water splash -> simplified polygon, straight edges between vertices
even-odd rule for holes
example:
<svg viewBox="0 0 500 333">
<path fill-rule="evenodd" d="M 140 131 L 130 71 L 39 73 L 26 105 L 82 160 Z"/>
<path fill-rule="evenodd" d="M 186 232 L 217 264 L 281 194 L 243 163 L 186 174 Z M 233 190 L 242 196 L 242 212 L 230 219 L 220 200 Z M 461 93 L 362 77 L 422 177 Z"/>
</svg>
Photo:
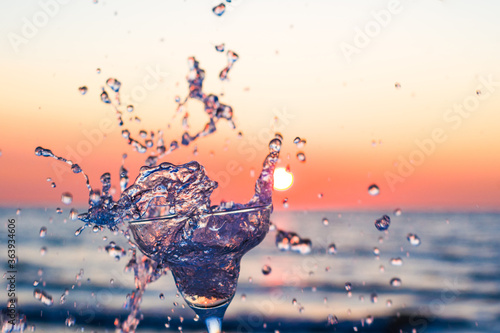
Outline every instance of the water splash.
<svg viewBox="0 0 500 333">
<path fill-rule="evenodd" d="M 226 80 L 228 78 L 228 74 L 229 72 L 232 68 L 234 64 L 239 58 L 239 56 L 234 52 L 229 50 L 227 53 L 227 60 L 228 62 L 226 67 L 220 72 L 219 77 L 222 81 Z"/>
<path fill-rule="evenodd" d="M 106 227 L 116 231 L 121 229 L 125 235 L 129 235 L 128 222 L 132 221 L 130 227 L 138 246 L 148 257 L 134 253 L 126 268 L 134 272 L 136 288 L 128 297 L 126 307 L 131 313 L 123 323 L 117 322 L 117 331 L 122 332 L 134 332 L 140 320 L 139 304 L 147 285 L 166 273 L 167 268 L 171 270 L 179 290 L 186 301 L 206 324 L 210 332 L 219 330 L 224 313 L 235 294 L 242 256 L 262 241 L 269 230 L 275 167 L 279 157 L 282 142 L 276 138 L 269 142 L 269 153 L 264 161 L 261 173 L 255 184 L 255 193 L 247 204 L 224 202 L 217 206 L 211 206 L 209 197 L 218 184 L 206 176 L 204 167 L 193 161 L 180 166 L 165 162 L 157 166 L 144 166 L 133 184 L 124 190 L 118 200 L 114 202 L 110 193 L 111 175 L 105 172 L 100 178 L 102 190 L 91 189 L 88 178 L 77 164 L 53 154 L 50 150 L 39 147 L 35 150 L 37 156 L 51 157 L 68 164 L 75 171 L 84 175 L 89 192 L 89 210 L 77 217 L 86 223 L 74 233 L 78 236 L 87 227 L 93 226 L 94 232 Z M 112 242 L 105 249 L 112 257 L 122 258 L 126 251 Z M 52 305 L 52 297 L 37 289 L 33 295 L 47 305 Z M 300 243 L 292 244 L 295 251 L 306 253 L 303 246 L 310 247 L 310 241 L 302 239 Z M 120 171 L 121 178 L 126 175 L 123 165 Z M 145 224 L 138 219 L 149 219 Z"/>
</svg>

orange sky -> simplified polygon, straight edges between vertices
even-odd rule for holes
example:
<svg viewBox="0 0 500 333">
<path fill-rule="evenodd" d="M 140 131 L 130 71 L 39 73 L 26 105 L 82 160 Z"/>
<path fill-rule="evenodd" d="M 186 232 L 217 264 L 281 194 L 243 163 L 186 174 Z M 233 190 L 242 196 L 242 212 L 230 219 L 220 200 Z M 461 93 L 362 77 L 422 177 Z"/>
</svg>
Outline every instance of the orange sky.
<svg viewBox="0 0 500 333">
<path fill-rule="evenodd" d="M 356 34 L 378 24 L 373 13 L 389 12 L 389 1 L 352 2 L 298 1 L 269 3 L 261 1 L 236 1 L 221 18 L 215 17 L 208 2 L 153 2 L 146 7 L 134 1 L 60 4 L 57 12 L 28 39 L 23 33 L 23 25 L 44 10 L 35 0 L 20 4 L 1 4 L 2 58 L 0 62 L 1 77 L 0 171 L 1 205 L 18 207 L 60 205 L 61 192 L 74 193 L 76 206 L 85 206 L 86 192 L 82 176 L 66 172 L 59 176 L 53 160 L 34 156 L 34 148 L 41 145 L 67 157 L 88 139 L 83 132 L 94 132 L 102 121 L 112 121 L 113 125 L 105 139 L 91 145 L 91 151 L 78 162 L 90 176 L 95 187 L 102 172 L 110 171 L 116 183 L 122 153 L 130 155 L 126 162 L 133 180 L 146 156 L 133 152 L 121 136 L 111 108 L 99 101 L 100 88 L 110 76 L 122 81 L 121 95 L 124 104 L 133 103 L 142 123 L 126 122 L 134 138 L 140 129 L 165 131 L 165 140 L 179 139 L 182 132 L 180 117 L 171 120 L 175 112 L 175 95 L 186 95 L 187 57 L 195 56 L 206 73 L 204 91 L 223 95 L 220 100 L 234 108 L 237 130 L 232 131 L 222 119 L 215 134 L 197 141 L 199 156 L 192 156 L 193 145 L 176 151 L 164 160 L 175 164 L 197 159 L 221 185 L 213 200 L 226 199 L 243 202 L 251 196 L 255 179 L 250 177 L 250 169 L 258 171 L 265 156 L 269 135 L 277 128 L 285 138 L 280 165 L 289 165 L 295 176 L 294 186 L 288 191 L 276 193 L 275 209 L 282 209 L 281 201 L 287 196 L 290 209 L 360 210 L 367 209 L 476 210 L 497 210 L 500 193 L 500 158 L 496 152 L 500 146 L 500 113 L 500 73 L 497 62 L 500 52 L 497 38 L 500 28 L 494 13 L 498 12 L 498 3 L 485 1 L 478 5 L 465 2 L 429 1 L 416 3 L 402 2 L 387 25 L 372 33 L 367 45 L 356 44 Z M 225 55 L 214 51 L 214 45 L 222 42 L 240 55 L 226 82 L 218 80 L 218 74 L 226 63 Z M 132 93 L 155 70 L 166 73 L 140 101 L 134 100 Z M 192 101 L 188 106 L 193 132 L 207 121 L 200 104 Z M 296 135 L 306 139 L 306 163 L 299 162 L 295 156 L 298 151 L 292 142 Z M 228 163 L 236 163 L 242 170 L 224 181 Z M 425 156 L 416 142 L 434 140 L 434 147 Z M 382 192 L 376 197 L 368 196 L 367 189 L 372 182 L 378 184 Z M 288 114 L 272 129 L 269 124 L 277 114 Z M 356 48 L 356 53 L 346 56 L 344 47 L 348 44 Z M 26 42 L 13 47 L 13 35 L 24 38 Z M 88 94 L 82 97 L 76 88 L 88 85 Z M 412 166 L 413 171 L 400 172 L 404 163 Z M 441 131 L 440 142 L 435 142 L 432 132 Z M 52 189 L 46 177 L 52 177 L 58 186 Z M 463 108 L 462 113 L 452 113 L 455 104 Z M 423 161 L 405 162 L 424 155 Z M 243 138 L 237 139 L 237 131 L 243 131 Z"/>
</svg>

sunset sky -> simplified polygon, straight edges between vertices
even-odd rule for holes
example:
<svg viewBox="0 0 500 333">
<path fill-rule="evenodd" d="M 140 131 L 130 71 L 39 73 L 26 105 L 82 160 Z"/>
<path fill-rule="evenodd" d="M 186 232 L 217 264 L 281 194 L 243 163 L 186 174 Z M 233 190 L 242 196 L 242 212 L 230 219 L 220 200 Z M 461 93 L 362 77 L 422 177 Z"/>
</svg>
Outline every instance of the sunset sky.
<svg viewBox="0 0 500 333">
<path fill-rule="evenodd" d="M 74 1 L 44 0 L 0 3 L 0 88 L 2 97 L 0 101 L 0 198 L 2 207 L 65 207 L 60 199 L 63 192 L 73 193 L 73 206 L 84 207 L 88 197 L 83 179 L 55 160 L 35 156 L 34 150 L 38 145 L 77 162 L 89 174 L 93 187 L 99 187 L 99 176 L 109 170 L 116 188 L 123 152 L 129 154 L 125 163 L 132 181 L 149 153 L 139 154 L 123 139 L 112 108 L 100 101 L 101 88 L 110 76 L 121 81 L 122 111 L 130 103 L 136 109 L 131 113 L 124 112 L 125 126 L 137 139 L 139 130 L 163 130 L 166 144 L 182 135 L 181 116 L 174 117 L 176 109 L 175 96 L 187 96 L 188 57 L 195 56 L 206 73 L 204 92 L 221 95 L 221 102 L 233 106 L 236 130 L 232 130 L 224 119 L 218 122 L 215 134 L 196 141 L 199 155 L 193 156 L 194 144 L 183 147 L 161 160 L 177 164 L 197 160 L 220 185 L 213 197 L 213 204 L 222 199 L 245 202 L 250 198 L 273 132 L 279 132 L 285 137 L 279 166 L 289 165 L 296 181 L 288 191 L 276 192 L 275 209 L 284 209 L 281 203 L 287 197 L 290 210 L 368 210 L 372 209 L 498 211 L 500 199 L 500 40 L 500 1 L 291 1 L 233 0 L 220 18 L 211 11 L 218 1 Z M 191 134 L 201 129 L 208 119 L 197 100 L 188 103 Z M 222 43 L 240 56 L 223 83 L 218 76 L 227 63 L 226 53 L 216 52 L 214 46 Z M 379 196 L 369 196 L 367 189 L 372 183 L 381 187 Z M 308 141 L 300 150 L 292 143 L 296 136 Z M 304 163 L 295 158 L 299 150 L 307 156 Z M 77 87 L 88 86 L 88 93 L 82 97 Z M 128 119 L 135 116 L 141 119 L 140 123 Z M 57 184 L 52 189 L 48 176 Z"/>
</svg>

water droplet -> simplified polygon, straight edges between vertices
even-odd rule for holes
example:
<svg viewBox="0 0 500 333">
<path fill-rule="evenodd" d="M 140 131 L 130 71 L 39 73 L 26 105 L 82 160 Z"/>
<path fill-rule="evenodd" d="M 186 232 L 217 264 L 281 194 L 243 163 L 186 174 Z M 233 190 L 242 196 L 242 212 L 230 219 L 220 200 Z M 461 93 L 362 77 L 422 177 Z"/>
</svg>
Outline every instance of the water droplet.
<svg viewBox="0 0 500 333">
<path fill-rule="evenodd" d="M 328 254 L 335 255 L 337 253 L 337 249 L 335 243 L 334 245 L 333 243 L 329 245 L 328 248 Z"/>
<path fill-rule="evenodd" d="M 264 275 L 268 275 L 270 274 L 272 270 L 270 266 L 268 265 L 264 265 L 262 268 L 262 272 Z"/>
<path fill-rule="evenodd" d="M 74 326 L 76 321 L 74 317 L 70 315 L 70 316 L 67 317 L 65 321 L 65 325 L 69 327 L 70 327 Z"/>
<path fill-rule="evenodd" d="M 101 69 L 99 68 L 97 68 L 96 71 L 97 74 L 100 74 L 101 73 Z M 95 1 L 95 3 L 96 3 L 96 2 Z"/>
<path fill-rule="evenodd" d="M 407 240 L 409 241 L 411 245 L 415 246 L 419 246 L 421 243 L 421 241 L 419 237 L 415 234 L 409 233 L 407 236 Z"/>
<path fill-rule="evenodd" d="M 100 96 L 101 100 L 103 103 L 110 104 L 111 102 L 110 98 L 109 97 L 109 96 L 106 91 L 103 90 Z"/>
<path fill-rule="evenodd" d="M 74 221 L 75 220 L 77 220 L 78 215 L 78 211 L 76 209 L 72 208 L 70 211 L 69 218 L 70 216 L 70 219 Z"/>
<path fill-rule="evenodd" d="M 106 83 L 115 93 L 119 92 L 121 85 L 121 83 L 117 80 L 113 78 L 109 78 L 106 82 Z"/>
<path fill-rule="evenodd" d="M 52 182 L 51 185 L 52 188 L 56 188 L 56 183 L 54 182 Z"/>
<path fill-rule="evenodd" d="M 377 303 L 378 301 L 378 295 L 376 293 L 372 293 L 370 296 L 370 299 L 372 303 Z"/>
<path fill-rule="evenodd" d="M 375 221 L 375 227 L 380 231 L 384 231 L 388 229 L 390 225 L 390 217 L 386 215 L 383 215 L 383 217 Z"/>
<path fill-rule="evenodd" d="M 122 248 L 114 243 L 115 242 L 110 242 L 105 248 L 105 250 L 110 256 L 115 258 L 116 260 L 120 260 L 122 257 L 126 255 L 126 251 Z"/>
<path fill-rule="evenodd" d="M 350 282 L 346 282 L 345 285 L 345 290 L 347 291 L 351 291 L 352 289 L 352 284 Z"/>
<path fill-rule="evenodd" d="M 134 110 L 134 106 L 132 105 L 128 105 L 127 108 L 126 108 L 128 112 L 133 112 Z"/>
<path fill-rule="evenodd" d="M 391 301 L 390 299 L 386 301 L 386 306 L 388 307 L 392 307 L 393 301 L 392 303 L 392 299 Z"/>
<path fill-rule="evenodd" d="M 283 202 L 283 206 L 285 209 L 289 207 L 288 198 L 284 198 L 282 204 Z"/>
<path fill-rule="evenodd" d="M 375 196 L 379 194 L 380 192 L 379 187 L 375 184 L 373 184 L 368 187 L 368 193 L 373 196 Z"/>
<path fill-rule="evenodd" d="M 322 219 L 322 222 L 324 226 L 328 226 L 329 225 L 329 221 L 326 217 Z"/>
<path fill-rule="evenodd" d="M 338 324 L 338 319 L 335 315 L 331 314 L 329 314 L 327 318 L 327 321 L 328 325 L 334 325 Z"/>
<path fill-rule="evenodd" d="M 395 83 L 395 88 L 398 89 L 402 88 L 401 87 L 401 84 L 398 82 Z"/>
<path fill-rule="evenodd" d="M 61 199 L 62 203 L 68 205 L 72 203 L 73 197 L 71 193 L 65 192 L 63 194 L 62 192 Z"/>
<path fill-rule="evenodd" d="M 78 88 L 79 91 L 81 95 L 85 95 L 87 93 L 88 89 L 86 86 L 82 86 Z"/>
<path fill-rule="evenodd" d="M 296 156 L 299 161 L 304 162 L 306 161 L 306 157 L 304 153 L 302 152 L 298 152 Z"/>
<path fill-rule="evenodd" d="M 41 303 L 47 306 L 51 306 L 53 303 L 53 301 L 52 296 L 51 296 L 47 293 L 46 292 L 39 289 L 35 289 L 33 293 L 35 299 L 39 300 Z"/>
<path fill-rule="evenodd" d="M 46 236 L 47 232 L 47 228 L 44 226 L 42 227 L 41 228 L 39 234 L 40 238 L 44 238 Z"/>
<path fill-rule="evenodd" d="M 226 8 L 225 4 L 221 3 L 219 5 L 215 6 L 212 10 L 214 14 L 218 16 L 222 16 L 224 13 Z"/>
<path fill-rule="evenodd" d="M 224 52 L 225 48 L 225 44 L 223 43 L 222 44 L 216 45 L 215 46 L 215 50 L 218 52 Z"/>
<path fill-rule="evenodd" d="M 159 299 L 164 300 L 165 298 L 164 294 L 162 293 L 159 294 Z"/>
<path fill-rule="evenodd" d="M 47 253 L 47 249 L 46 247 L 42 247 L 40 250 L 40 255 L 43 256 Z"/>
<path fill-rule="evenodd" d="M 398 278 L 393 278 L 392 280 L 391 278 L 390 284 L 391 286 L 396 287 L 400 287 L 402 284 L 401 280 Z"/>
<path fill-rule="evenodd" d="M 62 214 L 63 212 L 64 211 L 60 208 L 56 208 L 56 213 L 58 214 Z"/>
<path fill-rule="evenodd" d="M 276 153 L 280 152 L 281 146 L 281 140 L 280 140 L 276 138 L 272 140 L 271 140 L 269 144 L 269 147 L 270 153 Z"/>
<path fill-rule="evenodd" d="M 297 145 L 295 146 L 299 149 L 300 149 L 304 147 L 306 143 L 306 140 L 299 138 L 301 137 L 296 137 L 293 142 L 293 143 Z"/>
<path fill-rule="evenodd" d="M 376 256 L 379 256 L 380 255 L 380 251 L 379 248 L 375 247 L 373 250 L 373 254 Z"/>
<path fill-rule="evenodd" d="M 74 235 L 75 233 L 75 236 L 79 236 L 83 231 L 85 228 L 85 226 L 83 226 L 79 228 L 75 231 Z"/>
<path fill-rule="evenodd" d="M 391 258 L 390 261 L 391 265 L 396 266 L 401 266 L 403 265 L 403 261 L 402 258 L 398 257 L 396 258 Z"/>
<path fill-rule="evenodd" d="M 371 325 L 372 324 L 374 320 L 373 316 L 369 315 L 365 318 L 365 322 L 367 325 Z"/>
<path fill-rule="evenodd" d="M 400 216 L 402 214 L 402 210 L 400 208 L 396 208 L 398 209 L 395 209 L 394 214 L 396 216 Z"/>
<path fill-rule="evenodd" d="M 82 170 L 78 164 L 73 164 L 71 167 L 71 168 L 73 172 L 73 173 L 77 174 L 82 172 Z"/>
</svg>

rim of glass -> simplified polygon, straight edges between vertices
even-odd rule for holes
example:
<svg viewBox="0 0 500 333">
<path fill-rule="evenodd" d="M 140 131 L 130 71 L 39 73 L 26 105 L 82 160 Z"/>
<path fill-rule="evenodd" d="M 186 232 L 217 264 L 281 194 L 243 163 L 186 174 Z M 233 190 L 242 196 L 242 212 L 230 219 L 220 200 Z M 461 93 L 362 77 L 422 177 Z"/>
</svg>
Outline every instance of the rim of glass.
<svg viewBox="0 0 500 333">
<path fill-rule="evenodd" d="M 272 202 L 271 204 L 260 206 L 256 206 L 245 208 L 231 210 L 219 211 L 205 214 L 182 216 L 176 214 L 166 215 L 155 217 L 130 221 L 128 222 L 130 225 L 147 224 L 155 222 L 160 220 L 180 218 L 186 219 L 195 216 L 203 217 L 210 216 L 214 216 L 234 214 L 252 212 L 264 209 L 269 209 L 273 207 Z"/>
</svg>

